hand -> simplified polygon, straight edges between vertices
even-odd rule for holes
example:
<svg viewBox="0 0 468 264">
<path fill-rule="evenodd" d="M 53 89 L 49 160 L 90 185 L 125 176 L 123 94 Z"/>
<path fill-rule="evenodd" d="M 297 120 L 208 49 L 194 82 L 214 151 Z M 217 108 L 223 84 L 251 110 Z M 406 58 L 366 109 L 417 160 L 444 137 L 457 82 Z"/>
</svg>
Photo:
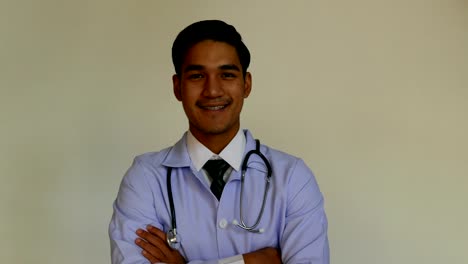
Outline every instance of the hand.
<svg viewBox="0 0 468 264">
<path fill-rule="evenodd" d="M 275 248 L 265 248 L 252 252 L 243 255 L 244 261 L 245 264 L 257 264 L 255 263 L 263 264 L 261 263 L 281 264 L 281 256 L 279 250 Z"/>
<path fill-rule="evenodd" d="M 163 262 L 173 264 L 186 263 L 185 259 L 182 256 L 178 251 L 173 249 L 167 244 L 166 239 L 166 234 L 157 228 L 150 225 L 148 225 L 147 230 L 139 229 L 135 232 L 140 238 L 135 239 L 135 243 L 143 249 L 142 254 L 147 259 L 152 263 Z"/>
</svg>

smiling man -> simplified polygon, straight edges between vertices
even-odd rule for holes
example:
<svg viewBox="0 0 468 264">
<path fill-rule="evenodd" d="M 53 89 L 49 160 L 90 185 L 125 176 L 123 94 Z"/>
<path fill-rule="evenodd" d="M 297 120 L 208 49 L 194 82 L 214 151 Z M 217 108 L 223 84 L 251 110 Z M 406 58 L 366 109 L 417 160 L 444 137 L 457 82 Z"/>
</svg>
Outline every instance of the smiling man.
<svg viewBox="0 0 468 264">
<path fill-rule="evenodd" d="M 138 156 L 122 180 L 109 229 L 112 263 L 312 263 L 322 264 L 329 263 L 329 253 L 327 233 L 327 221 L 324 209 L 323 197 L 312 173 L 301 159 L 273 149 L 256 141 L 248 130 L 240 129 L 240 115 L 244 101 L 251 93 L 252 77 L 247 71 L 250 61 L 250 53 L 234 27 L 218 20 L 208 20 L 194 23 L 180 32 L 173 44 L 172 56 L 176 74 L 172 77 L 174 96 L 181 102 L 188 120 L 188 130 L 175 145 L 160 151 L 148 153 Z"/>
<path fill-rule="evenodd" d="M 250 94 L 251 86 L 251 74 L 241 72 L 242 67 L 235 48 L 228 43 L 211 40 L 203 40 L 194 45 L 189 49 L 181 66 L 182 73 L 173 76 L 174 92 L 177 99 L 182 102 L 186 114 L 189 121 L 189 130 L 197 140 L 213 152 L 218 154 L 232 140 L 239 130 L 240 126 L 240 116 L 244 99 Z"/>
</svg>

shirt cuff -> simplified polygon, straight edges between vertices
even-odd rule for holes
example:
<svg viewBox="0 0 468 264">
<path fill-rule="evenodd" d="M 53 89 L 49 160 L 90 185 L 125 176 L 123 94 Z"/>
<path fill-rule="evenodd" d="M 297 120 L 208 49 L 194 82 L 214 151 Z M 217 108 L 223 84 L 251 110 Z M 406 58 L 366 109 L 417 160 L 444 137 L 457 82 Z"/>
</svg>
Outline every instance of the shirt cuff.
<svg viewBox="0 0 468 264">
<path fill-rule="evenodd" d="M 237 255 L 235 256 L 222 259 L 220 259 L 218 263 L 221 264 L 244 264 L 244 262 L 243 255 Z"/>
</svg>

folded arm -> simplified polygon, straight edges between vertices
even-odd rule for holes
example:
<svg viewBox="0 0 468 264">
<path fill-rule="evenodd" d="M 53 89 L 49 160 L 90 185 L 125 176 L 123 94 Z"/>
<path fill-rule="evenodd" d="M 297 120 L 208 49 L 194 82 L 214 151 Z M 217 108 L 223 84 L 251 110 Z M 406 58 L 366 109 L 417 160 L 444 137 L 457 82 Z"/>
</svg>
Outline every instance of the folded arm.
<svg viewBox="0 0 468 264">
<path fill-rule="evenodd" d="M 163 259 L 167 261 L 174 261 L 169 263 L 186 263 L 184 261 L 189 261 L 188 263 L 218 264 L 220 261 L 216 259 L 206 261 L 204 260 L 185 260 L 180 252 L 168 247 L 163 230 L 162 225 L 157 217 L 157 208 L 155 208 L 153 193 L 149 186 L 154 186 L 155 182 L 151 182 L 155 177 L 136 159 L 131 167 L 127 172 L 122 181 L 117 198 L 114 204 L 114 212 L 109 227 L 109 233 L 111 244 L 111 260 L 113 264 L 147 264 L 149 260 L 152 264 L 153 263 Z M 270 249 L 265 249 L 243 255 L 245 263 L 275 263 L 275 260 L 279 261 L 279 255 L 276 250 Z M 148 225 L 152 225 L 154 234 L 150 230 L 146 230 Z M 159 236 L 155 229 L 159 230 Z M 153 238 L 149 238 L 150 234 Z"/>
<path fill-rule="evenodd" d="M 182 264 L 187 263 L 177 250 L 175 250 L 169 247 L 166 242 L 166 234 L 160 230 L 152 226 L 148 226 L 146 231 L 141 229 L 137 230 L 137 234 L 140 238 L 136 239 L 135 243 L 142 248 L 142 255 L 152 263 L 162 262 L 165 263 Z M 243 253 L 243 260 L 245 264 L 260 264 L 264 263 L 277 264 L 281 264 L 281 258 L 278 250 L 273 248 L 264 248 L 244 255 Z M 219 261 L 223 263 L 231 263 L 224 261 Z M 198 263 L 205 263 L 203 262 L 195 261 Z M 218 264 L 218 261 L 214 262 Z"/>
</svg>

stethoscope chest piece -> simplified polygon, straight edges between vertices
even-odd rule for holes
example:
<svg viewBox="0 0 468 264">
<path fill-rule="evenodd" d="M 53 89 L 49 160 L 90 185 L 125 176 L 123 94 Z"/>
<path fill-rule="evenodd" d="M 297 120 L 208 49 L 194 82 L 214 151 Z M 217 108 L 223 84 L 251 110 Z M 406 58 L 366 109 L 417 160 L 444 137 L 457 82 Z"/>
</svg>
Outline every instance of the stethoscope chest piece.
<svg viewBox="0 0 468 264">
<path fill-rule="evenodd" d="M 180 248 L 181 240 L 180 235 L 178 234 L 176 229 L 170 229 L 166 234 L 166 238 L 168 245 L 172 248 L 177 250 Z"/>
</svg>

